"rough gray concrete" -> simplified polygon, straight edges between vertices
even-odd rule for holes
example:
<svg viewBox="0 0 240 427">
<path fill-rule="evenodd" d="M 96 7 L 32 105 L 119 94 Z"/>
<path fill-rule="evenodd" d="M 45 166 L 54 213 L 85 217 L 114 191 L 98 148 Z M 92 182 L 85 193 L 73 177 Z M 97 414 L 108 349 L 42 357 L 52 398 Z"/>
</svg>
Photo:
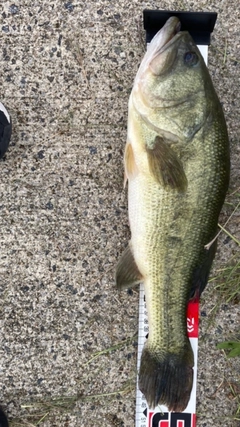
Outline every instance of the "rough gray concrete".
<svg viewBox="0 0 240 427">
<path fill-rule="evenodd" d="M 0 372 L 1 384 L 0 401 L 14 426 L 38 425 L 46 427 L 134 426 L 136 366 L 136 339 L 116 350 L 102 355 L 88 363 L 94 353 L 111 347 L 135 335 L 138 323 L 138 291 L 117 295 L 112 287 L 114 266 L 129 238 L 126 196 L 123 186 L 122 155 L 126 137 L 127 103 L 133 80 L 145 48 L 143 43 L 142 12 L 144 8 L 182 10 L 215 11 L 219 14 L 209 53 L 209 68 L 226 114 L 231 144 L 232 170 L 228 202 L 236 205 L 240 193 L 230 196 L 239 186 L 240 147 L 239 142 L 239 5 L 236 0 L 192 1 L 107 1 L 16 0 L 0 2 L 1 56 L 1 82 L 0 99 L 8 108 L 13 120 L 13 136 L 6 158 L 0 162 L 1 220 L 0 246 L 1 298 Z M 198 402 L 198 427 L 221 426 L 236 427 L 240 422 L 229 418 L 236 410 L 238 398 L 232 396 L 230 384 L 239 395 L 239 359 L 227 360 L 222 352 L 216 349 L 216 343 L 239 330 L 239 306 L 223 303 L 210 325 L 211 311 L 217 299 L 213 281 L 203 297 L 199 351 Z M 240 248 L 222 233 L 214 270 L 221 267 Z M 239 239 L 240 208 L 226 227 Z M 233 209 L 233 205 L 226 203 L 220 220 L 223 224 Z M 68 402 L 66 396 L 79 398 L 74 406 Z M 56 410 L 51 399 L 63 397 Z M 93 395 L 88 401 L 85 395 Z"/>
</svg>

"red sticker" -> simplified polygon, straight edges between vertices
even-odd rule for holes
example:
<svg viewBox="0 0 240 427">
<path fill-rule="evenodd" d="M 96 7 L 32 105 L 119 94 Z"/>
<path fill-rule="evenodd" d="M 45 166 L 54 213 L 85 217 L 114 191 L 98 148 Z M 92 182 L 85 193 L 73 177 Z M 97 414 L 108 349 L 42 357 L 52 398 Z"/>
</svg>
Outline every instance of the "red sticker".
<svg viewBox="0 0 240 427">
<path fill-rule="evenodd" d="M 154 412 L 148 410 L 148 427 L 150 427 L 152 424 L 152 418 L 154 414 Z"/>
<path fill-rule="evenodd" d="M 199 303 L 197 302 L 189 302 L 187 309 L 187 327 L 188 337 L 191 338 L 198 338 L 199 315 Z"/>
<path fill-rule="evenodd" d="M 192 414 L 192 427 L 196 427 L 196 414 Z"/>
</svg>

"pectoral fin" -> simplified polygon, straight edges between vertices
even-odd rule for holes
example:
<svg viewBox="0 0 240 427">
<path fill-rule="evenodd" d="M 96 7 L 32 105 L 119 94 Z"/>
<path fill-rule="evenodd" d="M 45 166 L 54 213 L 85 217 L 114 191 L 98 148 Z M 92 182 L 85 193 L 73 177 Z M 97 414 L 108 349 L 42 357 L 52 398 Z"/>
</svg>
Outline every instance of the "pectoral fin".
<svg viewBox="0 0 240 427">
<path fill-rule="evenodd" d="M 128 179 L 132 178 L 136 175 L 138 171 L 134 156 L 134 154 L 132 146 L 128 141 L 125 148 L 124 161 L 125 169 L 124 182 L 124 186 L 125 186 Z"/>
<path fill-rule="evenodd" d="M 117 265 L 116 272 L 116 286 L 118 290 L 120 290 L 133 287 L 134 286 L 139 284 L 143 279 L 142 275 L 139 271 L 133 256 L 130 246 L 128 245 L 124 252 L 123 253 Z"/>
<path fill-rule="evenodd" d="M 148 160 L 150 171 L 158 183 L 167 189 L 167 187 L 178 190 L 178 191 L 185 192 L 187 188 L 187 179 L 184 171 L 183 166 L 181 161 L 168 143 L 164 141 L 164 139 L 157 135 L 152 148 L 147 147 Z"/>
</svg>

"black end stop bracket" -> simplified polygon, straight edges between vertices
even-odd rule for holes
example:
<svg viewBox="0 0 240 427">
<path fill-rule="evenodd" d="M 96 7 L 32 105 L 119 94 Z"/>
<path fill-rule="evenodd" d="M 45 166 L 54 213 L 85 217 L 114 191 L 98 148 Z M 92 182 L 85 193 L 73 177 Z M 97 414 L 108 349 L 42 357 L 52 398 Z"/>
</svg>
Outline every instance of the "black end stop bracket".
<svg viewBox="0 0 240 427">
<path fill-rule="evenodd" d="M 185 12 L 171 11 L 151 10 L 145 9 L 143 12 L 144 29 L 146 30 L 146 42 L 149 43 L 157 32 L 162 28 L 168 19 L 172 16 L 177 16 L 181 23 L 181 31 L 188 31 L 193 38 L 196 44 L 203 45 L 210 45 L 210 36 L 213 31 L 217 17 L 217 13 L 213 12 Z"/>
</svg>

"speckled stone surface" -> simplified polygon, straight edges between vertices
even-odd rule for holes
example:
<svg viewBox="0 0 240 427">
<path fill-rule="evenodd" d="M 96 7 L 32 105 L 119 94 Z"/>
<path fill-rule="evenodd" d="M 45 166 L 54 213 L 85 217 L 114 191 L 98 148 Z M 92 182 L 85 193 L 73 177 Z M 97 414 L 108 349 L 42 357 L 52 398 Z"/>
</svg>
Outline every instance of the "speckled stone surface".
<svg viewBox="0 0 240 427">
<path fill-rule="evenodd" d="M 0 30 L 1 34 L 0 61 L 1 78 L 0 97 L 12 116 L 13 132 L 9 150 L 0 164 L 0 213 L 1 217 L 0 254 L 0 402 L 9 417 L 12 426 L 71 427 L 129 427 L 134 426 L 137 338 L 113 351 L 99 356 L 89 363 L 95 352 L 107 349 L 135 335 L 138 323 L 138 290 L 118 295 L 113 288 L 114 267 L 129 238 L 126 193 L 123 189 L 123 174 L 122 157 L 126 137 L 127 105 L 132 83 L 145 48 L 142 16 L 143 8 L 181 10 L 215 11 L 219 13 L 209 52 L 209 68 L 225 111 L 230 135 L 232 167 L 229 195 L 240 186 L 239 99 L 239 17 L 237 1 L 153 1 L 106 1 L 17 0 L 0 2 Z M 216 344 L 233 333 L 239 332 L 239 309 L 238 305 L 222 304 L 209 326 L 211 311 L 217 299 L 213 281 L 205 293 L 201 307 L 201 336 L 199 342 L 199 369 L 197 392 L 198 427 L 222 426 L 234 427 L 240 424 L 229 417 L 236 411 L 237 399 L 232 396 L 229 384 L 239 383 L 240 359 L 227 360 Z M 222 233 L 215 265 L 215 271 L 240 249 Z M 228 230 L 239 239 L 240 208 L 228 223 Z M 50 399 L 64 397 L 65 406 L 49 410 Z M 222 224 L 234 208 L 226 203 L 221 218 Z M 75 405 L 67 405 L 66 396 L 77 398 Z M 85 395 L 105 395 L 86 400 Z"/>
</svg>

